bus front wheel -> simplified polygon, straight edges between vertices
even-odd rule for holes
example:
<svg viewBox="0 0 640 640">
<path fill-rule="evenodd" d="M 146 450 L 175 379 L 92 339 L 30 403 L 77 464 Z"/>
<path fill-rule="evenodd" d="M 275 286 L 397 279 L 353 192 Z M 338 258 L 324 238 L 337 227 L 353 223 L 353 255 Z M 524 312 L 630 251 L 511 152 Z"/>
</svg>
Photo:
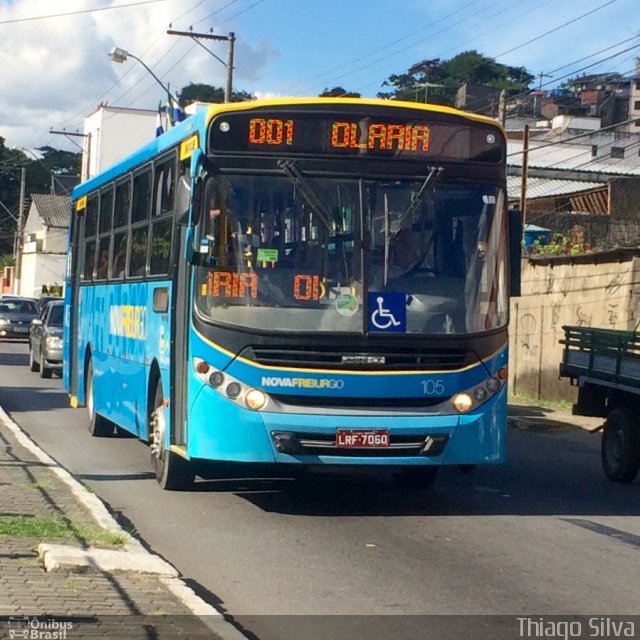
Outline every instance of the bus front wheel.
<svg viewBox="0 0 640 640">
<path fill-rule="evenodd" d="M 112 435 L 114 425 L 104 417 L 96 413 L 94 395 L 94 386 L 92 365 L 90 361 L 86 375 L 86 383 L 85 390 L 86 406 L 88 414 L 88 429 L 91 435 L 95 437 L 104 437 Z"/>
<path fill-rule="evenodd" d="M 601 458 L 604 471 L 607 477 L 614 482 L 627 483 L 634 480 L 640 469 L 640 424 L 632 411 L 624 407 L 616 407 L 608 414 L 601 443 Z"/>
<path fill-rule="evenodd" d="M 167 490 L 182 490 L 190 488 L 194 481 L 195 475 L 190 462 L 166 447 L 166 416 L 161 381 L 157 381 L 150 410 L 150 421 L 151 435 L 150 439 L 151 449 L 151 455 L 157 481 L 161 488 Z"/>
</svg>

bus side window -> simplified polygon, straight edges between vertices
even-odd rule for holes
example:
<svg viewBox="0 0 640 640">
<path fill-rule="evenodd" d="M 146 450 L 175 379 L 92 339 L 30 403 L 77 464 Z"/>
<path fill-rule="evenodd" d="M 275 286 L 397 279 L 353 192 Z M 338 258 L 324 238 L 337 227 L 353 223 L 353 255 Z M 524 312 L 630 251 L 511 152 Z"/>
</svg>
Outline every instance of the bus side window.
<svg viewBox="0 0 640 640">
<path fill-rule="evenodd" d="M 113 243 L 113 254 L 111 266 L 111 279 L 121 279 L 125 275 L 128 233 L 125 231 L 114 234 Z"/>
<path fill-rule="evenodd" d="M 129 262 L 129 268 L 128 272 L 130 277 L 136 277 L 145 275 L 148 239 L 148 227 L 144 226 L 133 230 L 131 236 L 131 246 Z"/>
</svg>

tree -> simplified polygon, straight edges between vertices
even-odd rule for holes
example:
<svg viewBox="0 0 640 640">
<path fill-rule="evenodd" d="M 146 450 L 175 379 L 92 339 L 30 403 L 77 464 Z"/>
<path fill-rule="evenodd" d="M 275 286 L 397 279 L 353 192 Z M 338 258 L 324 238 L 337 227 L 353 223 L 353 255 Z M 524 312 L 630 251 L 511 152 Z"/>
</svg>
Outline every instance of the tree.
<svg viewBox="0 0 640 640">
<path fill-rule="evenodd" d="M 189 83 L 179 92 L 178 98 L 182 106 L 186 106 L 191 103 L 196 101 L 212 103 L 225 103 L 225 89 L 202 83 Z M 231 96 L 231 102 L 241 102 L 256 99 L 253 95 L 245 91 L 232 91 Z"/>
<path fill-rule="evenodd" d="M 52 176 L 74 176 L 80 174 L 81 154 L 60 150 L 47 146 L 38 149 L 42 155 L 38 160 L 18 149 L 8 149 L 4 143 L 4 139 L 0 136 L 0 254 L 13 252 L 13 241 L 17 224 L 16 220 L 19 210 L 21 169 L 25 168 L 26 181 L 25 186 L 25 193 L 27 197 L 33 193 L 51 193 Z"/>
<path fill-rule="evenodd" d="M 493 59 L 473 50 L 458 54 L 449 60 L 442 61 L 438 59 L 420 61 L 408 69 L 407 73 L 391 75 L 382 85 L 392 87 L 392 91 L 378 93 L 379 97 L 420 102 L 425 101 L 453 106 L 458 89 L 467 82 L 499 89 L 510 89 L 524 92 L 535 78 L 523 67 L 514 67 L 498 63 Z"/>
<path fill-rule="evenodd" d="M 351 92 L 346 90 L 342 87 L 339 86 L 332 89 L 325 88 L 323 92 L 318 97 L 342 97 L 346 98 L 349 97 L 360 98 L 362 94 L 355 92 Z"/>
</svg>

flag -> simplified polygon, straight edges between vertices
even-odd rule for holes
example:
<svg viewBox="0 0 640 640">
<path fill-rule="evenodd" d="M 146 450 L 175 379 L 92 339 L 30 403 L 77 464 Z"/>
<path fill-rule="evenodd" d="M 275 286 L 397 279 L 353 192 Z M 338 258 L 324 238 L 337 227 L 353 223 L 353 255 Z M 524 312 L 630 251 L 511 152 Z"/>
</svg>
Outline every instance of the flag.
<svg viewBox="0 0 640 640">
<path fill-rule="evenodd" d="M 159 103 L 156 124 L 156 138 L 164 133 L 163 120 L 163 114 L 164 116 L 162 105 L 163 104 Z"/>
<path fill-rule="evenodd" d="M 176 97 L 170 93 L 168 93 L 167 100 L 167 110 L 169 121 L 172 127 L 176 125 L 176 124 L 184 119 L 184 115 L 181 109 L 178 101 Z"/>
</svg>

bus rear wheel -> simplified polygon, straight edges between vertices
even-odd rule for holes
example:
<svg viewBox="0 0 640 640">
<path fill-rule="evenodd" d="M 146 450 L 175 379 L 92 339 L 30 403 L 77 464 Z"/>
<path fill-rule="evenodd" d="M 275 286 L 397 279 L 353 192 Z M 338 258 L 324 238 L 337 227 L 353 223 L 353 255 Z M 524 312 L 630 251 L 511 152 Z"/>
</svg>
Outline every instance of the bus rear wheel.
<svg viewBox="0 0 640 640">
<path fill-rule="evenodd" d="M 191 463 L 166 447 L 166 419 L 162 384 L 159 380 L 156 384 L 152 402 L 149 413 L 150 418 L 149 423 L 151 431 L 150 436 L 151 456 L 157 482 L 163 490 L 182 490 L 189 489 L 193 484 L 195 476 Z"/>
<path fill-rule="evenodd" d="M 617 407 L 612 410 L 607 417 L 601 443 L 601 456 L 603 468 L 606 475 L 612 481 L 622 483 L 628 483 L 634 480 L 640 469 L 640 423 L 631 411 L 624 407 Z"/>
<path fill-rule="evenodd" d="M 105 418 L 96 413 L 94 397 L 94 389 L 92 363 L 90 361 L 87 370 L 85 388 L 86 407 L 88 414 L 88 429 L 90 434 L 95 437 L 105 437 L 113 434 L 113 424 Z"/>
</svg>

